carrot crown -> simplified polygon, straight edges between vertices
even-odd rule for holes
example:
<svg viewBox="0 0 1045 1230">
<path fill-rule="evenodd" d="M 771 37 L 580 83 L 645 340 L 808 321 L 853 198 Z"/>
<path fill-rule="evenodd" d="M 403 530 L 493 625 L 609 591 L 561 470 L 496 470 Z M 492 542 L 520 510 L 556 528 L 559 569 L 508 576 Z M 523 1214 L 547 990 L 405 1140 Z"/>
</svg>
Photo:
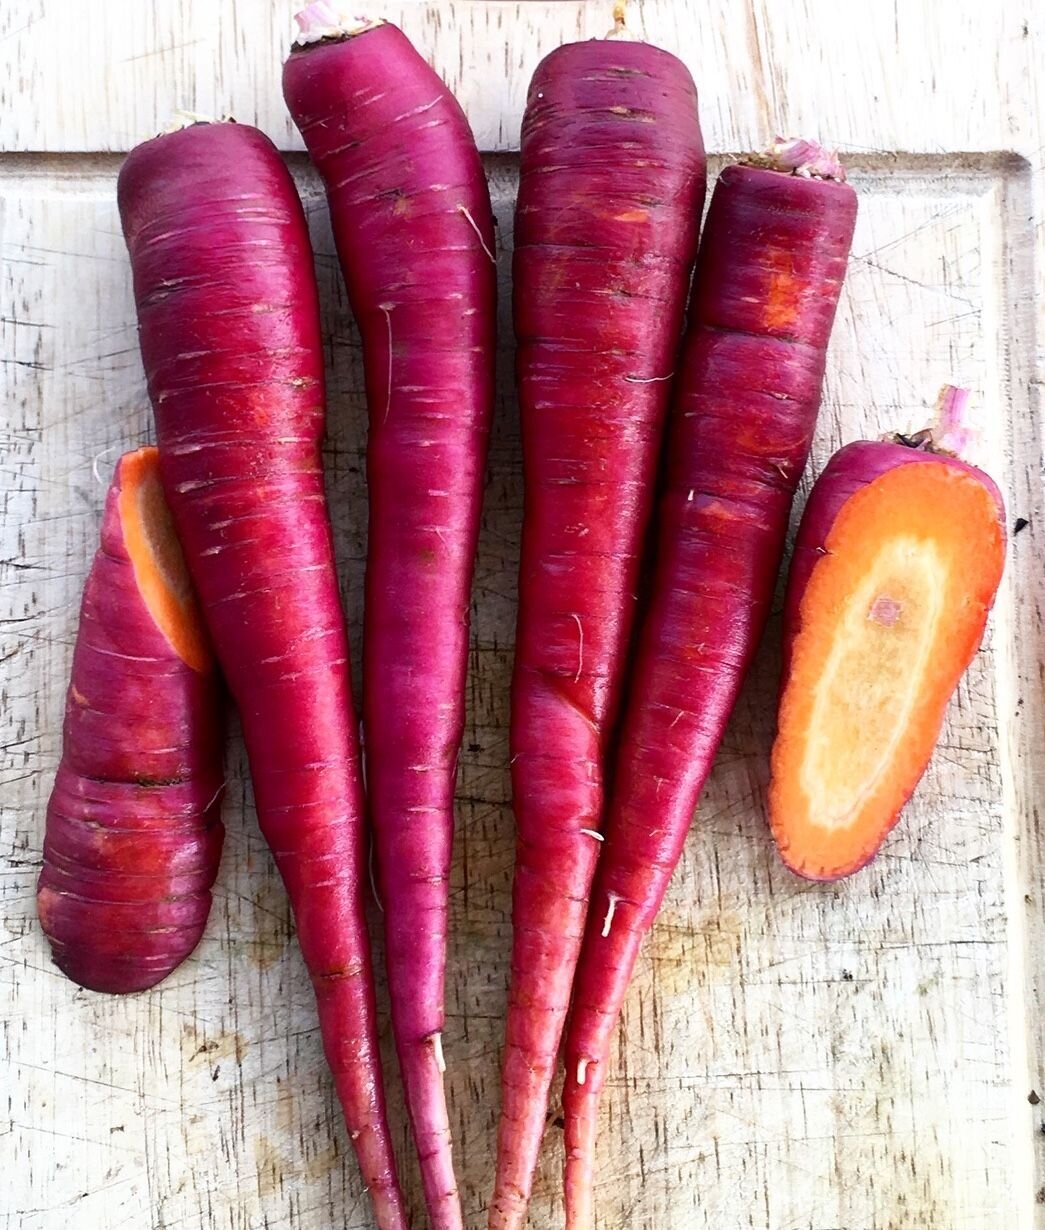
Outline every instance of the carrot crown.
<svg viewBox="0 0 1045 1230">
<path fill-rule="evenodd" d="M 846 182 L 846 171 L 836 152 L 814 141 L 797 138 L 783 138 L 778 136 L 765 151 L 751 155 L 743 161 L 747 165 L 805 177 Z"/>
</svg>

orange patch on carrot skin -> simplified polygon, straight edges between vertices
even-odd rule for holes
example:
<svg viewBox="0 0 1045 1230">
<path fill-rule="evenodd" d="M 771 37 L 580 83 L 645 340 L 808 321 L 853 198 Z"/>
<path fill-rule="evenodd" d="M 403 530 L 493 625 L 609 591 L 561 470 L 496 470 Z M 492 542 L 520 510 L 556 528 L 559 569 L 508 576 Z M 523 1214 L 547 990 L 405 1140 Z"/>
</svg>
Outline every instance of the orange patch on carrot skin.
<svg viewBox="0 0 1045 1230">
<path fill-rule="evenodd" d="M 713 517 L 721 521 L 745 521 L 746 517 L 735 505 L 729 504 L 717 499 L 710 499 L 701 505 L 701 514 L 706 516 Z"/>
<path fill-rule="evenodd" d="M 994 496 L 974 476 L 942 463 L 901 466 L 880 476 L 845 502 L 825 540 L 826 553 L 815 565 L 802 598 L 789 675 L 780 703 L 779 728 L 772 755 L 770 821 L 782 858 L 796 873 L 815 879 L 835 879 L 859 869 L 874 856 L 923 773 L 936 743 L 950 697 L 978 646 L 1004 561 L 1004 536 Z"/>
<path fill-rule="evenodd" d="M 147 447 L 126 456 L 120 462 L 118 510 L 123 539 L 134 573 L 136 585 L 150 617 L 176 653 L 190 667 L 201 672 L 209 668 L 212 658 L 204 632 L 202 618 L 162 489 L 156 447 Z"/>
<path fill-rule="evenodd" d="M 766 284 L 763 296 L 763 325 L 768 330 L 776 332 L 789 332 L 793 327 L 800 313 L 802 291 L 809 286 L 805 278 L 796 278 L 793 257 L 788 250 L 777 248 L 766 253 L 765 261 L 766 271 Z"/>
<path fill-rule="evenodd" d="M 641 223 L 647 221 L 649 216 L 648 211 L 640 209 L 631 209 L 612 215 L 612 220 L 620 222 L 633 223 Z"/>
<path fill-rule="evenodd" d="M 791 273 L 777 272 L 770 275 L 764 304 L 763 323 L 768 330 L 777 331 L 789 331 L 793 326 L 799 314 L 799 300 L 796 281 Z"/>
</svg>

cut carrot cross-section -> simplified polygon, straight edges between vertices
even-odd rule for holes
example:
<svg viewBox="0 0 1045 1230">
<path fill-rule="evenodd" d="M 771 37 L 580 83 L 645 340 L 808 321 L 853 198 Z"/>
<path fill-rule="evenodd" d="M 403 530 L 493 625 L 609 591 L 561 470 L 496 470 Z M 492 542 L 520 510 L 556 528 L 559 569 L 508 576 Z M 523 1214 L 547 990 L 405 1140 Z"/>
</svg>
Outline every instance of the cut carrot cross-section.
<svg viewBox="0 0 1045 1230">
<path fill-rule="evenodd" d="M 806 561 L 810 550 L 821 553 L 811 568 L 802 563 L 790 580 L 803 591 L 788 598 L 797 626 L 790 646 L 788 675 L 782 695 L 770 793 L 771 825 L 785 863 L 801 876 L 830 880 L 857 870 L 873 857 L 924 771 L 940 731 L 946 704 L 979 644 L 1003 568 L 1004 538 L 997 492 L 987 476 L 949 457 L 915 452 L 891 443 L 865 443 L 839 453 L 820 481 L 802 527 L 795 558 Z M 852 468 L 869 465 L 880 471 L 854 489 Z M 840 502 L 829 497 L 832 484 L 853 492 Z"/>
</svg>

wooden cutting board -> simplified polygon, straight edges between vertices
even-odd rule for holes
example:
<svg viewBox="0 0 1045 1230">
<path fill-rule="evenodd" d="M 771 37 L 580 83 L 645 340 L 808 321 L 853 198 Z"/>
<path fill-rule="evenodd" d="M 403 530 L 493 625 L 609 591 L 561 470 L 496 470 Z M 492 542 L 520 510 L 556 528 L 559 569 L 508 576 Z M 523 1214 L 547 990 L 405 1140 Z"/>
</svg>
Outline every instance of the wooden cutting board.
<svg viewBox="0 0 1045 1230">
<path fill-rule="evenodd" d="M 776 620 L 735 715 L 661 918 L 645 947 L 627 1007 L 604 1109 L 597 1178 L 601 1230 L 1022 1230 L 1045 1226 L 1042 1041 L 1043 839 L 1040 808 L 1045 767 L 1042 394 L 1045 286 L 1045 10 L 1027 3 L 801 0 L 648 0 L 632 4 L 631 26 L 686 59 L 697 78 L 712 168 L 780 133 L 819 136 L 845 152 L 862 209 L 832 348 L 812 471 L 849 438 L 922 425 L 942 381 L 972 386 L 982 434 L 976 458 L 1000 479 L 1014 528 L 1006 579 L 986 643 L 952 705 L 935 759 L 901 825 L 874 866 L 838 886 L 805 885 L 779 867 L 766 832 L 764 801 L 779 634 Z M 0 507 L 0 685 L 2 700 L 0 823 L 0 1230 L 192 1228 L 322 1230 L 371 1224 L 322 1060 L 311 995 L 273 864 L 257 832 L 239 739 L 230 751 L 226 852 L 208 932 L 195 957 L 158 990 L 121 1001 L 76 990 L 51 966 L 32 901 L 80 593 L 115 455 L 149 438 L 149 417 L 113 189 L 122 153 L 164 125 L 176 107 L 258 123 L 290 152 L 301 149 L 283 108 L 278 79 L 293 7 L 263 0 L 7 0 L 0 10 L 0 357 L 4 385 Z M 526 86 L 537 59 L 562 41 L 605 33 L 608 3 L 373 3 L 370 12 L 398 19 L 462 98 L 487 157 L 498 218 L 502 284 L 500 384 L 473 612 L 469 723 L 461 763 L 445 1043 L 457 1155 L 469 1226 L 480 1227 L 490 1185 L 508 954 L 512 841 L 505 732 L 522 496 L 508 290 L 518 127 Z M 329 485 L 351 629 L 358 650 L 366 522 L 362 369 L 316 178 L 300 152 L 289 153 L 314 229 L 330 370 Z M 551 1122 L 530 1224 L 560 1225 L 561 1131 Z M 393 1127 L 414 1209 L 419 1190 L 389 1049 Z"/>
</svg>

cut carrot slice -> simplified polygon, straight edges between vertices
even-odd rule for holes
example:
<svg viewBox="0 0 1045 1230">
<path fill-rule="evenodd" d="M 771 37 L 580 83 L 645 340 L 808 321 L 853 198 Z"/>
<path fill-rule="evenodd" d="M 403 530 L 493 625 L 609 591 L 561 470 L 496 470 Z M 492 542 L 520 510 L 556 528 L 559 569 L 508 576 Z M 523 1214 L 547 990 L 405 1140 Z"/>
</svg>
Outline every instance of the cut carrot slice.
<svg viewBox="0 0 1045 1230">
<path fill-rule="evenodd" d="M 773 750 L 770 820 L 783 860 L 793 871 L 813 879 L 835 879 L 858 869 L 874 856 L 924 771 L 940 731 L 946 705 L 979 644 L 1004 563 L 1004 536 L 995 495 L 968 470 L 942 459 L 938 463 L 902 464 L 869 483 L 843 504 L 825 540 L 826 553 L 813 568 L 801 602 L 788 679 L 781 700 L 777 738 Z"/>
<path fill-rule="evenodd" d="M 207 669 L 211 662 L 211 652 L 203 628 L 202 617 L 161 484 L 157 448 L 145 447 L 121 459 L 118 511 L 124 543 L 131 562 L 137 587 L 151 618 L 178 656 L 188 665 L 199 672 Z"/>
</svg>

